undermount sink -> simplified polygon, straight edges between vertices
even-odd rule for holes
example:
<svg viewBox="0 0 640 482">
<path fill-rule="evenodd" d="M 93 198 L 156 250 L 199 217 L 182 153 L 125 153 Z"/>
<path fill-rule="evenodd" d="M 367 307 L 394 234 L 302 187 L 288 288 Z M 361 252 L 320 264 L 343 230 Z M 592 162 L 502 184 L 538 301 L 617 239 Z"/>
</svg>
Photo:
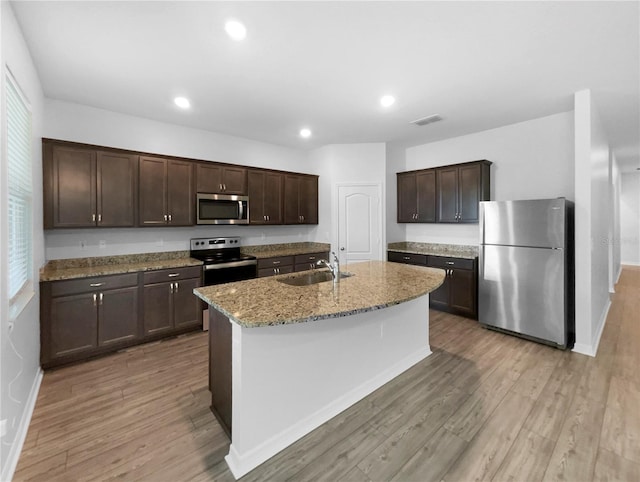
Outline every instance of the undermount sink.
<svg viewBox="0 0 640 482">
<path fill-rule="evenodd" d="M 331 272 L 322 270 L 324 271 L 315 271 L 310 273 L 306 273 L 298 276 L 283 278 L 276 280 L 282 283 L 294 286 L 306 286 L 334 280 Z M 345 272 L 339 272 L 339 278 L 341 279 L 353 276 L 353 274 Z"/>
</svg>

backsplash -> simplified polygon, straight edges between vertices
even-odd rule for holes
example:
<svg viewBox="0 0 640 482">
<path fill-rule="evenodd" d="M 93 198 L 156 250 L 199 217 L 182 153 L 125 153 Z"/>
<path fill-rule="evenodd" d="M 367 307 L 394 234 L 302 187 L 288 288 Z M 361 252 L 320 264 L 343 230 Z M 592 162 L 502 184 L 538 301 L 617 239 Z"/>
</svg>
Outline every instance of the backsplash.
<svg viewBox="0 0 640 482">
<path fill-rule="evenodd" d="M 189 250 L 191 237 L 241 236 L 244 246 L 283 243 L 292 243 L 312 241 L 329 242 L 331 241 L 316 238 L 318 231 L 317 226 L 206 226 L 159 228 L 130 228 L 63 230 L 45 231 L 45 260 L 110 256 L 144 253 L 152 253 Z"/>
</svg>

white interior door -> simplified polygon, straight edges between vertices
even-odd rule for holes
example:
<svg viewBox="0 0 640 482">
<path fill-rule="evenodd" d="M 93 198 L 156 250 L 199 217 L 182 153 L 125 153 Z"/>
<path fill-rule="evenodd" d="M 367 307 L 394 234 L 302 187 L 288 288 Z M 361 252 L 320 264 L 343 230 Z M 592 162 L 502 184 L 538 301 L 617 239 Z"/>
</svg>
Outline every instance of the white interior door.
<svg viewBox="0 0 640 482">
<path fill-rule="evenodd" d="M 370 260 L 382 260 L 382 248 L 381 189 L 380 185 L 352 185 L 338 185 L 338 238 L 339 258 L 341 264 Z"/>
</svg>

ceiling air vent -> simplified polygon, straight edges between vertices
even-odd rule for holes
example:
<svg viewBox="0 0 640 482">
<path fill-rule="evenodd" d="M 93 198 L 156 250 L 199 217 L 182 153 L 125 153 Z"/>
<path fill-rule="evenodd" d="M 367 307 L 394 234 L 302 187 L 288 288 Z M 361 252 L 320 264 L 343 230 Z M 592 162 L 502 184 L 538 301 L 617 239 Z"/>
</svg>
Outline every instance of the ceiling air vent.
<svg viewBox="0 0 640 482">
<path fill-rule="evenodd" d="M 435 114 L 412 121 L 410 123 L 419 126 L 423 126 L 432 123 L 437 122 L 442 120 L 442 116 Z"/>
</svg>

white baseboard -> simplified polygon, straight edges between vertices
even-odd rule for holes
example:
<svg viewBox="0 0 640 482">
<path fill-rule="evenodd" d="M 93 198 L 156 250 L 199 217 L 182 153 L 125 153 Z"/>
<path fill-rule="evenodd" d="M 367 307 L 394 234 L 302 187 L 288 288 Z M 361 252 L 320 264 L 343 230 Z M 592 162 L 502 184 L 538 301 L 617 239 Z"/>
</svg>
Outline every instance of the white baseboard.
<svg viewBox="0 0 640 482">
<path fill-rule="evenodd" d="M 27 434 L 30 422 L 32 417 L 43 376 L 43 370 L 39 368 L 32 385 L 16 434 L 14 441 L 12 445 L 5 465 L 0 476 L 0 481 L 10 481 L 13 477 Z"/>
<path fill-rule="evenodd" d="M 630 261 L 621 261 L 621 265 L 636 266 L 640 266 L 640 262 Z"/>
<path fill-rule="evenodd" d="M 589 356 L 594 357 L 596 356 L 600 341 L 606 322 L 609 310 L 611 306 L 611 300 L 608 298 L 600 317 L 597 329 L 592 339 L 591 345 L 576 343 L 572 351 Z"/>
<path fill-rule="evenodd" d="M 618 266 L 618 270 L 617 274 L 615 278 L 615 284 L 617 284 L 619 282 L 622 271 L 622 264 Z"/>
<path fill-rule="evenodd" d="M 408 356 L 388 369 L 350 391 L 309 416 L 301 420 L 293 426 L 278 434 L 248 452 L 241 455 L 231 443 L 229 454 L 224 458 L 236 480 L 241 477 L 282 450 L 376 390 L 431 354 L 430 346 L 426 346 L 425 348 Z"/>
</svg>

